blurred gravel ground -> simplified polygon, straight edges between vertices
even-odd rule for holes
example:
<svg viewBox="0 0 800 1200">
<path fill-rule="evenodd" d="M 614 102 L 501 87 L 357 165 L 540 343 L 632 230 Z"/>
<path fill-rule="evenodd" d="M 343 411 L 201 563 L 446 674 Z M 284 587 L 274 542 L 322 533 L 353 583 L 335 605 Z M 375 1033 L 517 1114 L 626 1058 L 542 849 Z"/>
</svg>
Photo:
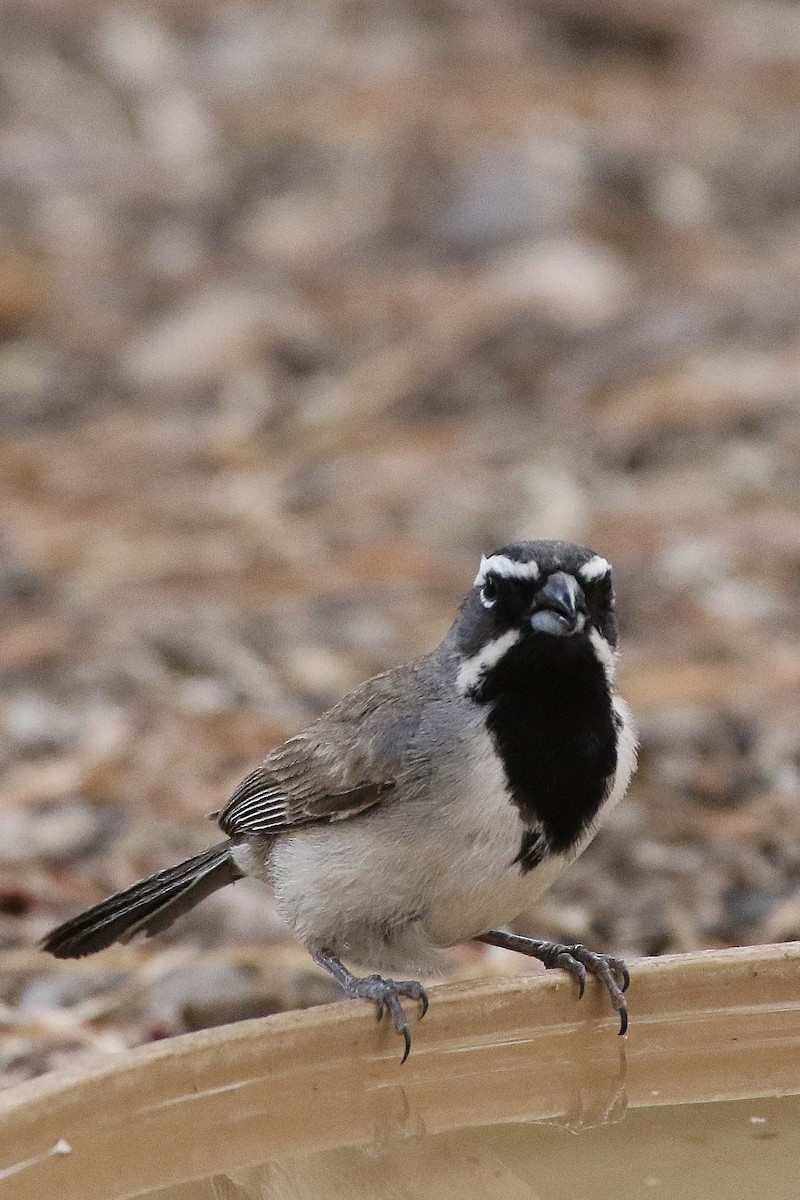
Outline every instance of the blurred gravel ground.
<svg viewBox="0 0 800 1200">
<path fill-rule="evenodd" d="M 0 941 L 0 1070 L 5 1083 L 182 1030 L 330 999 L 336 993 L 283 933 L 268 897 L 246 883 L 214 896 L 164 938 L 67 965 L 43 957 L 34 943 L 56 920 L 213 839 L 205 818 L 261 755 L 365 676 L 433 645 L 444 632 L 484 550 L 524 535 L 583 539 L 614 560 L 623 630 L 622 686 L 642 724 L 641 768 L 630 800 L 541 906 L 532 928 L 631 955 L 800 937 L 800 471 L 800 8 L 794 4 L 577 0 L 273 3 L 178 0 L 6 0 L 0 44 Z M 454 957 L 462 975 L 521 967 L 469 947 Z"/>
</svg>

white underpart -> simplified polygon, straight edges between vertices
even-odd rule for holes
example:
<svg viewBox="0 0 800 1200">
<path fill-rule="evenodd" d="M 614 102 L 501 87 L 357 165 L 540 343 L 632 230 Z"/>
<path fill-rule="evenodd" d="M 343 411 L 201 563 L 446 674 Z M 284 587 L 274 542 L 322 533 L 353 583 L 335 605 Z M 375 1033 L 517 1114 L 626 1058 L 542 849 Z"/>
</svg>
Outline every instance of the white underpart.
<svg viewBox="0 0 800 1200">
<path fill-rule="evenodd" d="M 608 574 L 611 569 L 611 565 L 606 559 L 599 555 L 595 555 L 590 559 L 579 569 L 578 574 L 580 578 L 587 582 L 598 579 Z"/>
<path fill-rule="evenodd" d="M 327 945 L 347 959 L 373 970 L 437 969 L 441 964 L 437 949 L 468 940 L 490 929 L 506 927 L 521 915 L 530 913 L 538 897 L 588 845 L 600 824 L 626 792 L 636 762 L 636 734 L 626 702 L 616 695 L 612 702 L 619 722 L 616 769 L 604 804 L 578 844 L 563 854 L 551 855 L 525 875 L 515 861 L 524 829 L 517 807 L 510 801 L 501 761 L 476 711 L 471 733 L 437 763 L 424 798 L 383 804 L 357 820 L 303 828 L 277 839 L 267 861 L 264 850 L 246 842 L 234 847 L 234 857 L 244 872 L 272 881 L 278 906 L 299 939 L 313 950 Z M 397 936 L 387 940 L 381 931 L 396 924 Z"/>
<path fill-rule="evenodd" d="M 616 694 L 611 701 L 616 714 L 620 721 L 620 726 L 617 733 L 617 767 L 607 800 L 601 809 L 604 819 L 624 795 L 636 766 L 637 756 L 637 734 L 632 714 L 625 700 Z"/>
<path fill-rule="evenodd" d="M 462 695 L 467 695 L 473 690 L 487 672 L 498 663 L 511 647 L 519 641 L 522 632 L 517 629 L 511 629 L 486 645 L 475 655 L 465 660 L 460 667 L 457 676 L 457 685 Z"/>
<path fill-rule="evenodd" d="M 237 846 L 234 855 L 244 871 L 271 878 L 279 907 L 300 940 L 312 949 L 331 945 L 345 958 L 374 970 L 438 970 L 442 965 L 438 949 L 464 942 L 490 929 L 505 926 L 528 909 L 567 864 L 566 856 L 552 856 L 524 875 L 515 861 L 525 828 L 515 805 L 510 802 L 502 764 L 476 712 L 473 734 L 435 766 L 428 797 L 418 808 L 414 801 L 383 804 L 359 819 L 321 827 L 311 826 L 277 839 L 266 869 L 261 855 L 252 856 L 247 847 Z M 397 923 L 397 935 L 387 941 L 380 928 Z M 403 918 L 419 912 L 419 919 L 408 922 Z"/>
<path fill-rule="evenodd" d="M 488 557 L 482 556 L 478 573 L 474 582 L 474 586 L 481 586 L 485 581 L 488 575 L 492 574 L 498 577 L 525 580 L 537 580 L 540 575 L 540 569 L 536 561 L 519 562 L 504 555 L 496 554 Z"/>
</svg>

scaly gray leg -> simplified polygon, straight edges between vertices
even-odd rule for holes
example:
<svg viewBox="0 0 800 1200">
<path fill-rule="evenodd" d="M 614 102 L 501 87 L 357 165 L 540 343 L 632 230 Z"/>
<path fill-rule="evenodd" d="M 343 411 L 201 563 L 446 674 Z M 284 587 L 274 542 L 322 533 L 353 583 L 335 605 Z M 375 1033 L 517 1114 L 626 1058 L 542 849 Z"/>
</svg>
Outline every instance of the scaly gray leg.
<svg viewBox="0 0 800 1200">
<path fill-rule="evenodd" d="M 386 1012 L 391 1017 L 394 1028 L 404 1039 L 405 1048 L 401 1063 L 405 1062 L 411 1050 L 411 1035 L 400 997 L 404 997 L 421 1002 L 420 1019 L 428 1010 L 428 997 L 422 985 L 416 981 L 396 981 L 373 974 L 363 978 L 356 977 L 330 950 L 323 949 L 313 955 L 314 961 L 329 972 L 340 985 L 348 997 L 368 999 L 377 1005 L 378 1020 Z"/>
<path fill-rule="evenodd" d="M 580 944 L 568 945 L 538 940 L 502 931 L 490 931 L 474 939 L 536 958 L 548 968 L 560 968 L 565 970 L 578 982 L 579 998 L 583 996 L 587 971 L 599 979 L 607 989 L 614 1009 L 620 1015 L 620 1035 L 625 1035 L 628 1025 L 628 1017 L 624 994 L 630 983 L 629 971 L 621 959 L 592 951 Z"/>
</svg>

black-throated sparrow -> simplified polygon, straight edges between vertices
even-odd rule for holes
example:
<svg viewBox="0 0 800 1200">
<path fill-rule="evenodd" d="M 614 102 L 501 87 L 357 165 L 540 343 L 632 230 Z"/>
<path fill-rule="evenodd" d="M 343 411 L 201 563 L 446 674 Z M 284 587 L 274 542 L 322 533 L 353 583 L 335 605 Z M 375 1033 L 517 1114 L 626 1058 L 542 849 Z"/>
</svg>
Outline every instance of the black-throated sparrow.
<svg viewBox="0 0 800 1200">
<path fill-rule="evenodd" d="M 81 957 L 138 933 L 155 934 L 214 890 L 249 875 L 271 883 L 280 910 L 299 939 L 352 997 L 368 998 L 389 1014 L 409 1053 L 410 1035 L 400 997 L 421 1001 L 423 1015 L 428 1001 L 420 983 L 352 975 L 339 956 L 386 970 L 435 968 L 440 949 L 473 939 L 516 950 L 572 973 L 582 992 L 587 970 L 604 982 L 625 1033 L 627 972 L 622 961 L 575 946 L 542 942 L 497 930 L 528 910 L 532 902 L 589 843 L 603 814 L 623 797 L 635 765 L 635 735 L 629 711 L 612 686 L 617 639 L 610 565 L 587 548 L 554 540 L 515 543 L 482 559 L 477 577 L 449 632 L 437 650 L 365 682 L 297 736 L 278 747 L 243 781 L 217 819 L 229 839 L 110 898 L 51 931 L 43 946 L 58 957 Z"/>
</svg>

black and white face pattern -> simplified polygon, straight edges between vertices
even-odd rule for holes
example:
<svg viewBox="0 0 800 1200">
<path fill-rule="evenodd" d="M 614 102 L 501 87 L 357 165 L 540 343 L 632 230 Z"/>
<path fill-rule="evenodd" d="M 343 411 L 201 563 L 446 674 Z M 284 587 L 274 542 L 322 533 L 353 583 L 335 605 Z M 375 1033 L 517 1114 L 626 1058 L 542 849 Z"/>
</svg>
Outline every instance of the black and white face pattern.
<svg viewBox="0 0 800 1200">
<path fill-rule="evenodd" d="M 612 690 L 617 636 L 609 562 L 586 548 L 562 542 L 542 541 L 513 544 L 483 559 L 473 588 L 462 605 L 454 631 L 460 662 L 456 679 L 460 692 L 485 712 L 486 727 L 502 763 L 510 801 L 519 809 L 523 831 L 516 861 L 523 872 L 531 871 L 551 854 L 570 854 L 579 846 L 614 790 L 624 718 Z"/>
<path fill-rule="evenodd" d="M 464 694 L 479 698 L 482 687 L 510 652 L 521 646 L 544 653 L 550 641 L 588 644 L 611 682 L 617 643 L 617 634 L 610 563 L 586 547 L 558 541 L 530 541 L 511 545 L 482 558 L 473 588 L 462 605 L 459 616 L 459 647 L 463 661 L 458 674 L 458 686 Z"/>
</svg>

